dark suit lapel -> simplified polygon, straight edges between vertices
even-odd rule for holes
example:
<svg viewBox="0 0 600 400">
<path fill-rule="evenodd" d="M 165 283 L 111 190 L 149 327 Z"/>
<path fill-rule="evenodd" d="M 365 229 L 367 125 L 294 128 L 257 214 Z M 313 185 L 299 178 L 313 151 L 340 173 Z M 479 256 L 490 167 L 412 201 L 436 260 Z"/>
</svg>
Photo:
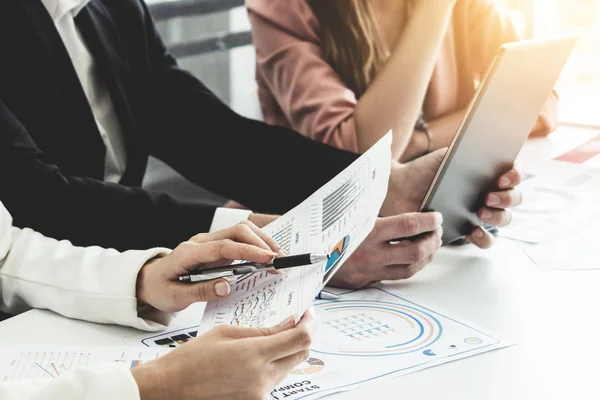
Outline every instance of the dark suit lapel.
<svg viewBox="0 0 600 400">
<path fill-rule="evenodd" d="M 137 164 L 134 161 L 138 155 L 139 148 L 138 137 L 138 128 L 135 119 L 130 96 L 133 91 L 133 77 L 131 68 L 128 62 L 123 44 L 111 15 L 100 0 L 92 0 L 79 14 L 76 18 L 76 23 L 107 85 L 124 134 L 129 162 L 124 182 L 128 181 L 127 172 L 131 173 L 129 166 Z"/>
<path fill-rule="evenodd" d="M 40 0 L 19 0 L 31 28 L 23 28 L 28 32 L 25 37 L 31 37 L 24 46 L 28 46 L 28 51 L 24 61 L 30 65 L 26 68 L 31 69 L 32 85 L 37 80 L 45 102 L 42 106 L 50 109 L 65 122 L 64 128 L 51 133 L 53 142 L 62 144 L 66 152 L 71 152 L 66 158 L 73 158 L 73 162 L 80 166 L 79 170 L 89 176 L 102 176 L 104 169 L 105 147 L 97 128 L 94 117 L 69 55 L 56 28 L 49 14 Z M 64 147 L 65 142 L 70 145 Z"/>
</svg>

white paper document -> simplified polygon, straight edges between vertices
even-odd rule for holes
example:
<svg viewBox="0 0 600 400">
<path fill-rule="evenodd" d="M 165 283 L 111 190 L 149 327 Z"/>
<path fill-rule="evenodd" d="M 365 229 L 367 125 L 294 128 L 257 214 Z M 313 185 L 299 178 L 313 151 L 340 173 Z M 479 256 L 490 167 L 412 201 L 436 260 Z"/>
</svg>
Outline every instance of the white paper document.
<svg viewBox="0 0 600 400">
<path fill-rule="evenodd" d="M 155 359 L 169 351 L 162 349 L 149 349 L 137 347 L 72 347 L 50 346 L 32 346 L 28 347 L 12 346 L 8 348 L 0 348 L 0 383 L 26 380 L 53 379 L 57 378 L 71 370 L 84 367 L 92 367 L 118 363 L 132 368 Z"/>
<path fill-rule="evenodd" d="M 525 181 L 520 187 L 523 192 L 524 198 L 523 204 L 513 210 L 513 219 L 510 225 L 500 230 L 501 236 L 529 243 L 539 243 L 568 234 L 589 224 L 591 220 L 600 217 L 600 175 L 586 165 L 569 163 L 551 160 L 541 163 L 529 171 Z"/>
<path fill-rule="evenodd" d="M 315 339 L 311 349 L 311 357 L 292 371 L 284 381 L 273 390 L 270 398 L 279 400 L 314 399 L 336 392 L 348 390 L 385 378 L 397 377 L 442 364 L 508 346 L 509 343 L 468 323 L 439 311 L 435 311 L 404 298 L 395 290 L 383 286 L 341 294 L 339 301 L 316 301 L 315 306 L 318 325 Z"/>
<path fill-rule="evenodd" d="M 301 317 L 324 285 L 367 236 L 373 227 L 387 192 L 391 161 L 391 134 L 388 134 L 347 168 L 299 205 L 264 228 L 290 255 L 306 253 L 329 253 L 328 261 L 312 266 L 293 268 L 276 275 L 261 272 L 240 277 L 232 286 L 232 291 L 228 298 L 207 304 L 200 326 L 199 334 L 222 324 L 251 327 L 273 326 L 290 316 Z"/>
<path fill-rule="evenodd" d="M 600 269 L 600 218 L 596 218 L 587 225 L 577 229 L 559 237 L 535 244 L 519 242 L 518 245 L 532 261 L 541 269 L 547 271 L 559 271 L 596 270 Z"/>
</svg>

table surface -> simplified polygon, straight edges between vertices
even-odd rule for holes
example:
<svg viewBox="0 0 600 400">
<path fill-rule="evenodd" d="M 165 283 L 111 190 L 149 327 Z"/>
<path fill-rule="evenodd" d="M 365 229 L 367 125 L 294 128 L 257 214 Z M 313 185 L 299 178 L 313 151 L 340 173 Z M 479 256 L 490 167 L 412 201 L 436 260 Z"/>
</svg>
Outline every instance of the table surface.
<svg viewBox="0 0 600 400">
<path fill-rule="evenodd" d="M 511 240 L 499 239 L 491 250 L 483 251 L 470 246 L 455 249 L 442 249 L 434 261 L 413 279 L 388 285 L 402 291 L 404 296 L 433 308 L 441 308 L 515 342 L 516 346 L 449 363 L 395 379 L 382 380 L 368 386 L 332 396 L 336 399 L 394 398 L 425 399 L 600 399 L 600 270 L 565 272 L 542 272 Z M 127 328 L 100 325 L 66 319 L 47 311 L 34 310 L 0 323 L 0 340 L 1 344 L 123 345 L 125 337 L 131 337 L 134 331 Z M 525 164 L 560 154 L 597 135 L 600 131 L 569 128 L 560 128 L 550 138 L 530 140 L 519 158 Z M 198 307 L 185 316 L 193 319 Z"/>
</svg>

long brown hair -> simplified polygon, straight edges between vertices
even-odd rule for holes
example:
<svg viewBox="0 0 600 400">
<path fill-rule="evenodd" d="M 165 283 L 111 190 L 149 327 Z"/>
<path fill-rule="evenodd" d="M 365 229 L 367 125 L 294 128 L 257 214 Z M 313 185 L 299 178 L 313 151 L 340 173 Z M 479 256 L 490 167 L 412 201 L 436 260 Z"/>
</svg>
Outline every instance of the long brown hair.
<svg viewBox="0 0 600 400">
<path fill-rule="evenodd" d="M 326 58 L 348 87 L 359 97 L 364 93 L 383 65 L 387 57 L 387 53 L 378 29 L 372 8 L 369 0 L 309 0 L 308 2 L 321 27 L 321 39 L 323 43 Z"/>
</svg>

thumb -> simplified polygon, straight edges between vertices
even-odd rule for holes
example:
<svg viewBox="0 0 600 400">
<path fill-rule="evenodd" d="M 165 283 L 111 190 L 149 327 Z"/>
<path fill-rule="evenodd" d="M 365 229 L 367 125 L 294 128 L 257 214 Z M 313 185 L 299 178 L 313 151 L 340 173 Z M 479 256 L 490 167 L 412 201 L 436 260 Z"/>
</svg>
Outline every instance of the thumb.
<svg viewBox="0 0 600 400">
<path fill-rule="evenodd" d="M 187 288 L 186 302 L 190 304 L 198 302 L 207 302 L 214 301 L 228 297 L 231 291 L 231 288 L 228 281 L 224 279 L 220 279 L 197 283 L 190 285 L 186 284 Z"/>
</svg>

